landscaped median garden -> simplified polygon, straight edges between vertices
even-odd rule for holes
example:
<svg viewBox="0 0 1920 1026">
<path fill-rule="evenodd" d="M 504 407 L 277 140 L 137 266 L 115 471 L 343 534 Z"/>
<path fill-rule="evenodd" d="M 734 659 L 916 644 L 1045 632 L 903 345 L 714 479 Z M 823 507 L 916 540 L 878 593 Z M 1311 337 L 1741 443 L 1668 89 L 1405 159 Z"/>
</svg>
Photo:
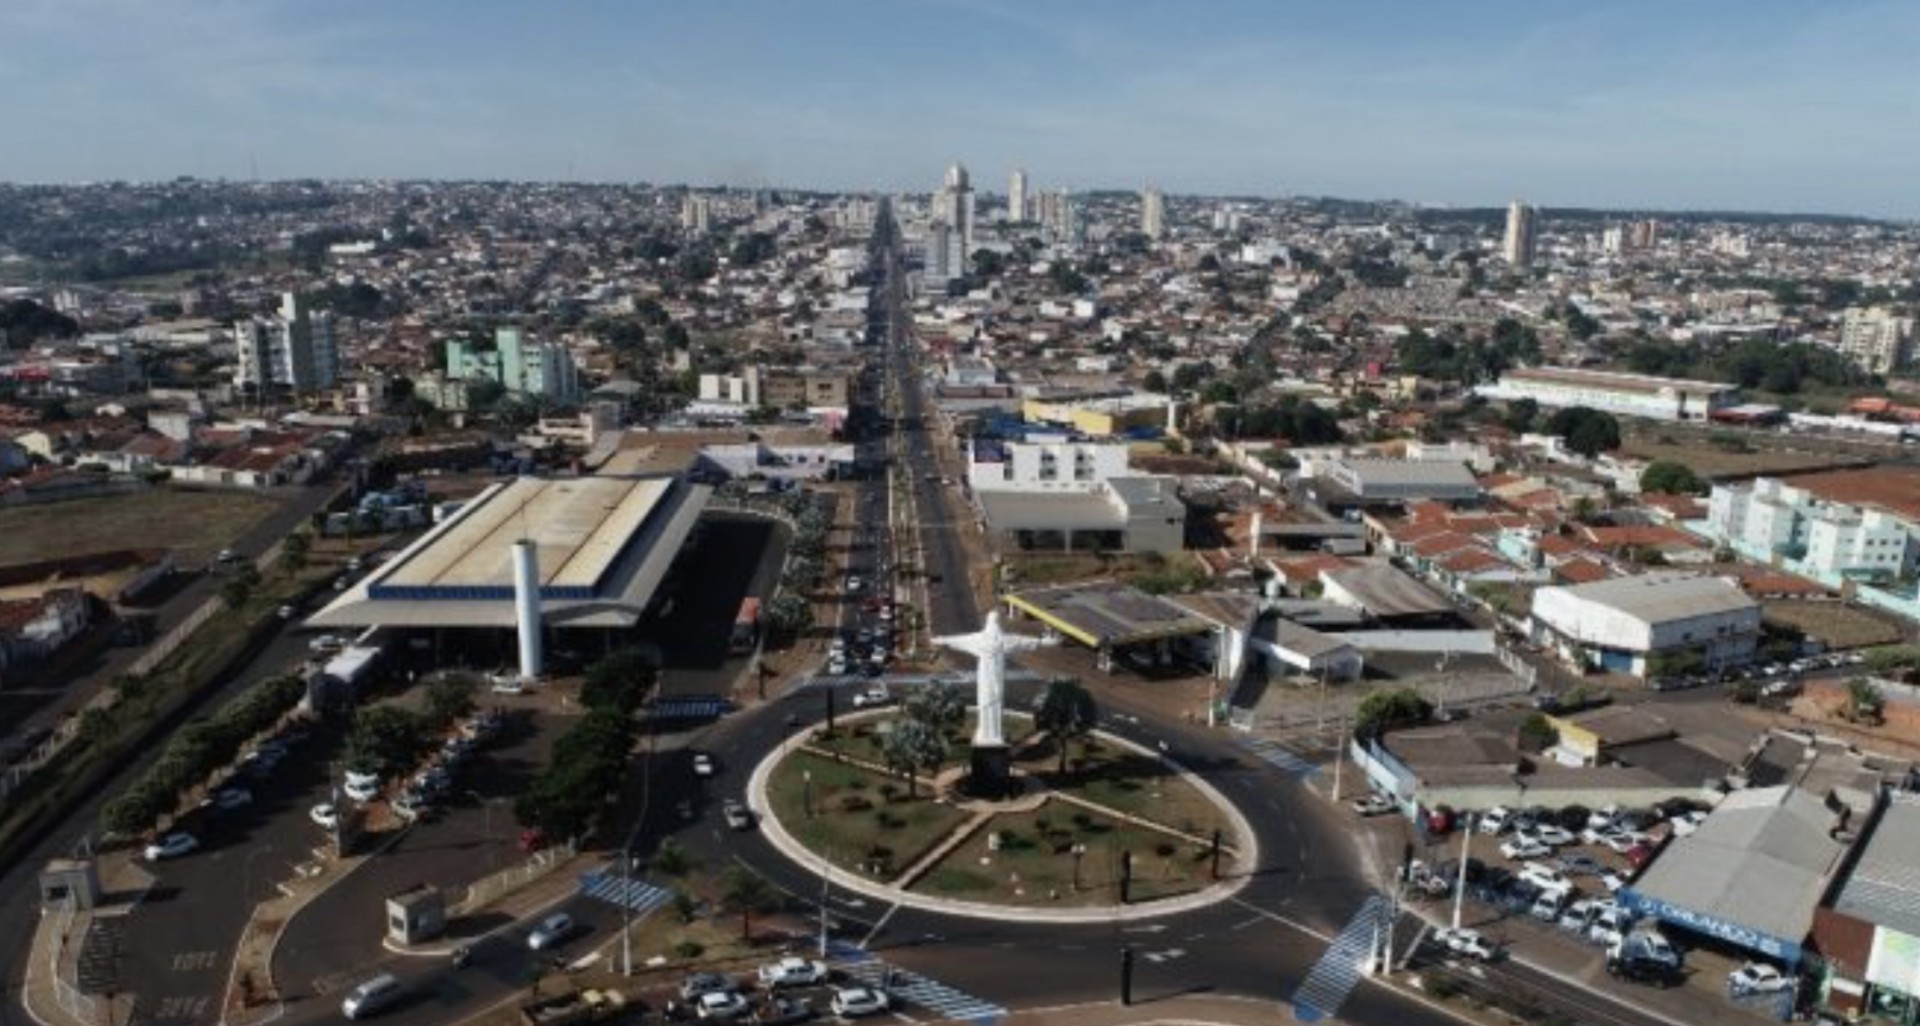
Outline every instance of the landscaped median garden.
<svg viewBox="0 0 1920 1026">
<path fill-rule="evenodd" d="M 959 787 L 967 766 L 972 721 L 957 690 L 935 684 L 917 689 L 901 707 L 841 719 L 834 728 L 793 739 L 781 750 L 767 776 L 766 812 L 825 868 L 932 898 L 1014 906 L 1100 907 L 1163 899 L 1201 890 L 1234 871 L 1242 843 L 1221 800 L 1161 758 L 1090 730 L 1092 706 L 1077 682 L 1052 685 L 1074 691 L 1077 714 L 1063 721 L 1044 699 L 1036 715 L 1012 714 L 1005 725 L 1021 792 L 1005 801 L 976 801 Z"/>
</svg>

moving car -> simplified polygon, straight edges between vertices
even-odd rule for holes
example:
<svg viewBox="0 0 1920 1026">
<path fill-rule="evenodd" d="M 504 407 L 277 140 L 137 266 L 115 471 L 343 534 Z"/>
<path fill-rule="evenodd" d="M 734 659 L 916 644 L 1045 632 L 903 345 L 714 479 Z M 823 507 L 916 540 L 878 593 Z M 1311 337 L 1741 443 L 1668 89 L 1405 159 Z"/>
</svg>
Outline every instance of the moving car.
<svg viewBox="0 0 1920 1026">
<path fill-rule="evenodd" d="M 853 699 L 853 707 L 858 708 L 871 708 L 889 704 L 893 700 L 890 690 L 884 685 L 874 685 L 857 692 Z"/>
<path fill-rule="evenodd" d="M 254 798 L 250 790 L 237 787 L 227 787 L 214 792 L 207 801 L 208 805 L 220 811 L 236 811 L 252 804 Z"/>
<path fill-rule="evenodd" d="M 743 804 L 737 800 L 729 799 L 723 804 L 722 811 L 723 819 L 728 827 L 737 831 L 743 831 L 751 828 L 754 823 L 753 813 Z"/>
<path fill-rule="evenodd" d="M 578 930 L 577 923 L 566 913 L 557 913 L 544 918 L 528 935 L 528 946 L 530 950 L 541 951 L 555 948 L 562 944 Z"/>
<path fill-rule="evenodd" d="M 1351 808 L 1361 816 L 1372 816 L 1393 812 L 1395 807 L 1392 801 L 1379 793 L 1374 792 L 1353 800 L 1349 803 Z"/>
<path fill-rule="evenodd" d="M 772 990 L 793 986 L 812 986 L 826 981 L 830 975 L 827 965 L 822 961 L 810 960 L 795 956 L 790 956 L 758 968 L 757 976 L 762 987 Z"/>
<path fill-rule="evenodd" d="M 403 986 L 397 977 L 389 973 L 383 973 L 356 986 L 342 1002 L 341 1011 L 344 1017 L 351 1020 L 371 1017 L 393 1006 L 405 992 Z"/>
<path fill-rule="evenodd" d="M 1474 929 L 1466 928 L 1459 929 L 1443 928 L 1436 931 L 1435 940 L 1450 952 L 1482 961 L 1491 961 L 1498 957 L 1499 951 L 1498 947 Z"/>
<path fill-rule="evenodd" d="M 692 756 L 691 764 L 694 775 L 701 777 L 712 777 L 715 773 L 715 768 L 711 756 L 703 752 L 695 752 Z"/>
<path fill-rule="evenodd" d="M 310 811 L 310 819 L 317 825 L 329 831 L 336 829 L 339 823 L 338 809 L 331 803 L 323 803 L 314 806 Z"/>
<path fill-rule="evenodd" d="M 183 856 L 197 850 L 199 842 L 193 835 L 183 832 L 175 832 L 166 835 L 145 847 L 143 854 L 147 861 L 155 862 Z"/>
<path fill-rule="evenodd" d="M 890 1004 L 887 994 L 879 989 L 867 986 L 851 986 L 835 990 L 829 1006 L 835 1015 L 848 1018 L 874 1014 L 887 1010 Z"/>
</svg>

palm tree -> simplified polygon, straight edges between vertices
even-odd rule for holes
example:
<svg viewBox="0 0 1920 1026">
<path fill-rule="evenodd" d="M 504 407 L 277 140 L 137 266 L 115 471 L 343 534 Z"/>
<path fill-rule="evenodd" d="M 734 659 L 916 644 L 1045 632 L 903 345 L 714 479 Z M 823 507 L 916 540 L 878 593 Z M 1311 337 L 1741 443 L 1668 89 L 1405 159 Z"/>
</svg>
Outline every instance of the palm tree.
<svg viewBox="0 0 1920 1026">
<path fill-rule="evenodd" d="M 1048 684 L 1035 715 L 1036 726 L 1054 739 L 1058 753 L 1058 772 L 1064 774 L 1066 770 L 1068 743 L 1070 739 L 1084 737 L 1092 731 L 1097 722 L 1098 710 L 1091 693 L 1075 680 L 1057 680 Z"/>
</svg>

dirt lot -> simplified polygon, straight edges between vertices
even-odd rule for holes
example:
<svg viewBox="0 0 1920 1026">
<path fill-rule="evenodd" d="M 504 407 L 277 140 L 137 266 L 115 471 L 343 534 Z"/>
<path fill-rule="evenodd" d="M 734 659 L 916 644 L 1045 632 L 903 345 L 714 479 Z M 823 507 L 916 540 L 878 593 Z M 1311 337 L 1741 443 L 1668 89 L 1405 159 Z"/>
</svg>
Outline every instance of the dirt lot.
<svg viewBox="0 0 1920 1026">
<path fill-rule="evenodd" d="M 101 551 L 158 544 L 173 546 L 185 565 L 206 561 L 277 507 L 274 499 L 239 491 L 193 491 L 159 488 L 141 494 L 103 497 L 0 510 L 0 564 L 59 558 Z"/>
<path fill-rule="evenodd" d="M 1753 445 L 1757 452 L 1743 452 L 1716 445 L 1708 440 L 1712 434 L 1666 425 L 1638 429 L 1628 428 L 1622 449 L 1623 455 L 1652 460 L 1669 460 L 1688 466 L 1703 478 L 1739 475 L 1773 474 L 1833 467 L 1836 461 L 1835 454 L 1766 447 L 1770 439 L 1747 432 L 1725 434 Z"/>
<path fill-rule="evenodd" d="M 1763 603 L 1763 615 L 1766 620 L 1795 628 L 1822 642 L 1830 649 L 1846 649 L 1896 643 L 1902 640 L 1903 632 L 1892 620 L 1868 610 L 1836 602 L 1777 600 Z"/>
</svg>

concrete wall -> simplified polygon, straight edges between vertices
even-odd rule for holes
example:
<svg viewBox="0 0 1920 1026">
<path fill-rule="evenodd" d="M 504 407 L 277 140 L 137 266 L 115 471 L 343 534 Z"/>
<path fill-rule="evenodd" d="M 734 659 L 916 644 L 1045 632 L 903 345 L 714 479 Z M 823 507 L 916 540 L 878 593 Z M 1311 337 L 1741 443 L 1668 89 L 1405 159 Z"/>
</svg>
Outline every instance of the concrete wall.
<svg viewBox="0 0 1920 1026">
<path fill-rule="evenodd" d="M 1371 631 L 1340 632 L 1336 636 L 1362 650 L 1415 652 L 1493 654 L 1495 650 L 1495 634 L 1490 631 L 1422 631 L 1377 630 Z"/>
</svg>

